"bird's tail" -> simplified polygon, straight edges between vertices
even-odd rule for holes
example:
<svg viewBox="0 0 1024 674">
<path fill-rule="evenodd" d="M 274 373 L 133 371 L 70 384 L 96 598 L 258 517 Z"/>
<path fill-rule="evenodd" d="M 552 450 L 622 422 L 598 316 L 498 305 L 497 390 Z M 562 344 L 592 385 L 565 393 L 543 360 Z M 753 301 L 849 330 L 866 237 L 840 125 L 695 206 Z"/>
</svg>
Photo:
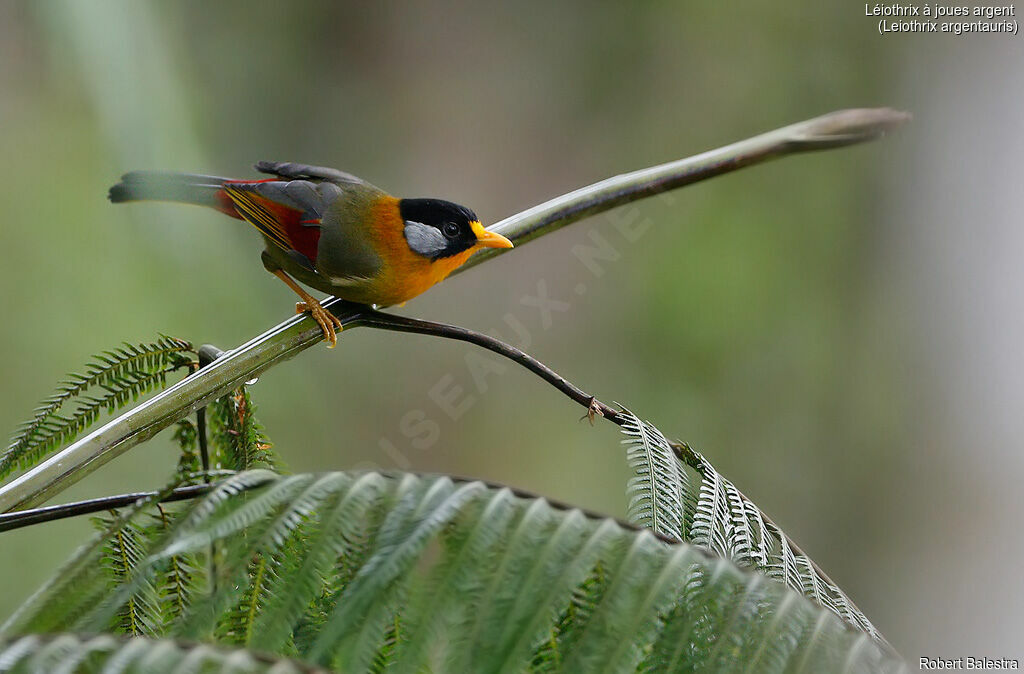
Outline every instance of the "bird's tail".
<svg viewBox="0 0 1024 674">
<path fill-rule="evenodd" d="M 110 201 L 116 203 L 145 200 L 170 201 L 186 203 L 210 207 L 236 218 L 242 219 L 231 200 L 223 189 L 224 182 L 232 182 L 226 178 L 197 174 L 159 171 L 133 171 L 123 175 L 120 182 L 111 187 L 108 194 Z"/>
</svg>

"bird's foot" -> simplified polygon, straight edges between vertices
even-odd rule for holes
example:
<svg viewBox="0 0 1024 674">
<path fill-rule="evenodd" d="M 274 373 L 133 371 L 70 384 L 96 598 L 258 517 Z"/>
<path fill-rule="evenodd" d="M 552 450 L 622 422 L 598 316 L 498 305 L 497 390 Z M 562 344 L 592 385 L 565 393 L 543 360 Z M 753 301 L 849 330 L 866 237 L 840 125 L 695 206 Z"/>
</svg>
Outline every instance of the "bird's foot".
<svg viewBox="0 0 1024 674">
<path fill-rule="evenodd" d="M 300 314 L 305 312 L 309 312 L 314 320 L 318 323 L 323 333 L 325 341 L 329 342 L 329 348 L 335 348 L 337 341 L 337 333 L 343 330 L 343 323 L 329 311 L 325 309 L 315 300 L 309 302 L 305 301 L 296 303 L 296 313 Z"/>
</svg>

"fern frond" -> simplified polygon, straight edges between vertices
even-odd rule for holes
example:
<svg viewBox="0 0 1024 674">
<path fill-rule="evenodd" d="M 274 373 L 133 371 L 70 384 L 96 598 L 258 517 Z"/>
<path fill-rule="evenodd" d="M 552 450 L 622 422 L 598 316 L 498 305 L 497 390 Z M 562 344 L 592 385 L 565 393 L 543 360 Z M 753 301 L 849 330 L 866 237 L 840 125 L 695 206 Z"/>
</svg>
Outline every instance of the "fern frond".
<svg viewBox="0 0 1024 674">
<path fill-rule="evenodd" d="M 401 615 L 396 612 L 387 627 L 377 654 L 374 658 L 368 671 L 372 674 L 381 674 L 394 669 L 392 665 L 397 661 L 396 652 L 398 646 L 403 640 L 403 632 Z"/>
<path fill-rule="evenodd" d="M 187 609 L 196 593 L 203 591 L 201 566 L 198 557 L 194 554 L 172 555 L 166 575 L 158 582 L 157 588 L 166 625 L 174 623 Z M 166 535 L 169 530 L 176 515 L 159 503 L 155 503 L 159 534 Z M 156 534 L 152 538 L 157 539 Z"/>
<path fill-rule="evenodd" d="M 196 555 L 173 555 L 164 567 L 156 568 L 153 573 L 147 575 L 142 563 L 146 556 L 143 552 L 168 533 L 173 521 L 178 515 L 154 499 L 140 504 L 141 509 L 128 518 L 119 518 L 115 510 L 110 516 L 94 518 L 94 522 L 100 530 L 109 534 L 105 541 L 101 564 L 113 588 L 132 583 L 134 590 L 117 613 L 110 627 L 116 633 L 134 636 L 163 636 L 168 625 L 174 622 L 184 611 L 196 593 L 202 591 L 200 568 Z"/>
<path fill-rule="evenodd" d="M 690 534 L 690 539 L 694 544 L 709 550 L 718 556 L 731 557 L 731 552 L 735 544 L 732 534 L 732 527 L 725 479 L 711 467 L 702 465 L 702 480 L 699 487 L 697 508 Z"/>
<path fill-rule="evenodd" d="M 539 645 L 531 662 L 530 672 L 555 672 L 564 671 L 564 661 L 567 655 L 574 652 L 589 623 L 593 619 L 604 596 L 608 590 L 607 577 L 600 561 L 582 583 L 573 590 L 569 604 Z"/>
<path fill-rule="evenodd" d="M 684 495 L 688 490 L 687 477 L 666 440 L 655 427 L 640 422 L 633 414 L 627 413 L 622 429 L 625 438 L 621 441 L 626 447 L 627 460 L 635 475 L 629 482 L 627 487 L 629 519 L 668 537 L 683 541 L 684 525 L 687 516 Z"/>
<path fill-rule="evenodd" d="M 262 426 L 255 417 L 255 407 L 245 385 L 218 399 L 208 407 L 208 415 L 211 440 L 211 467 L 239 471 L 266 468 L 281 472 L 280 460 L 272 450 L 272 445 L 264 434 Z"/>
<path fill-rule="evenodd" d="M 119 348 L 96 355 L 82 373 L 73 373 L 59 385 L 55 393 L 43 401 L 29 420 L 20 425 L 12 437 L 6 450 L 0 457 L 0 479 L 19 469 L 28 468 L 91 425 L 103 410 L 112 412 L 143 394 L 165 386 L 168 374 L 193 362 L 187 355 L 194 350 L 189 342 L 162 335 L 156 342 L 133 344 L 125 343 Z M 59 413 L 67 403 L 78 398 L 83 398 L 71 413 Z M 103 390 L 98 396 L 82 397 L 95 386 Z"/>
<path fill-rule="evenodd" d="M 341 643 L 346 655 L 347 669 L 359 671 L 369 667 L 378 650 L 379 639 L 366 638 L 379 631 L 382 638 L 393 611 L 393 606 L 402 591 L 402 581 L 417 562 L 428 542 L 483 490 L 481 483 L 455 485 L 447 478 L 440 478 L 424 488 L 415 480 L 406 475 L 397 485 L 393 495 L 396 505 L 388 512 L 380 526 L 374 552 L 347 586 L 333 613 L 323 625 L 308 654 L 312 661 L 326 664 L 334 659 L 332 655 Z M 361 625 L 358 631 L 350 633 L 352 624 Z"/>
<path fill-rule="evenodd" d="M 293 641 L 297 652 L 304 653 L 311 649 L 324 625 L 337 608 L 345 590 L 376 548 L 376 540 L 383 515 L 382 509 L 372 507 L 376 500 L 383 498 L 384 482 L 380 474 L 368 473 L 358 477 L 334 511 L 326 511 L 322 519 L 333 522 L 336 535 L 318 546 L 322 548 L 329 546 L 331 550 L 311 550 L 309 557 L 313 558 L 326 552 L 333 559 L 325 574 L 325 580 L 297 621 L 293 622 Z M 275 632 L 269 631 L 272 639 Z"/>
<path fill-rule="evenodd" d="M 198 428 L 190 419 L 182 419 L 175 424 L 172 439 L 178 446 L 180 451 L 176 472 L 179 478 L 184 478 L 199 473 L 202 469 L 201 459 L 198 449 Z"/>
<path fill-rule="evenodd" d="M 645 488 L 644 494 L 653 493 L 644 503 L 650 503 L 657 496 L 670 492 L 671 485 L 679 485 L 684 492 L 675 502 L 687 503 L 694 501 L 695 505 L 689 527 L 681 533 L 681 538 L 718 556 L 731 559 L 741 567 L 756 570 L 798 592 L 884 645 L 884 638 L 846 595 L 772 522 L 705 458 L 687 445 L 669 443 L 660 431 L 624 409 L 627 458 L 638 477 L 630 482 L 629 492 L 632 500 L 637 483 Z M 653 521 L 650 507 L 634 509 L 631 502 L 630 519 L 650 528 Z M 687 505 L 682 505 L 675 520 L 662 517 L 660 521 L 687 521 Z M 666 454 L 672 455 L 672 466 L 666 469 Z M 696 480 L 685 477 L 690 470 L 698 476 Z M 653 484 L 664 485 L 655 492 Z M 665 475 L 659 478 L 654 474 L 660 471 Z"/>
<path fill-rule="evenodd" d="M 274 592 L 268 599 L 266 609 L 257 617 L 255 630 L 260 636 L 260 643 L 276 651 L 288 641 L 293 626 L 302 620 L 304 610 L 324 611 L 320 625 L 326 620 L 325 594 L 338 588 L 328 588 L 338 561 L 363 556 L 366 552 L 365 536 L 353 527 L 355 515 L 366 510 L 369 501 L 377 494 L 372 488 L 365 491 L 357 484 L 345 494 L 336 494 L 324 501 L 320 516 L 309 523 L 308 546 L 303 552 L 293 551 L 292 558 L 300 564 L 289 567 L 286 579 L 289 585 Z M 342 587 L 353 577 L 349 569 L 341 569 L 337 581 Z M 373 474 L 359 478 L 367 483 L 375 482 Z M 337 535 L 329 535 L 323 532 L 337 532 Z"/>
<path fill-rule="evenodd" d="M 181 672 L 196 672 L 234 674 L 330 674 L 326 671 L 297 661 L 202 644 L 140 638 L 121 639 L 111 635 L 58 634 L 27 635 L 0 643 L 0 671 L 16 674 L 36 674 L 40 672 L 118 672 L 124 674 L 177 674 Z"/>
<path fill-rule="evenodd" d="M 137 547 L 123 545 L 128 568 L 111 592 L 104 573 L 97 578 L 84 572 L 104 558 L 104 549 L 87 548 L 60 584 L 100 584 L 107 593 L 99 600 L 84 587 L 69 607 L 58 601 L 32 602 L 7 624 L 1 638 L 42 629 L 102 630 L 152 583 L 165 583 L 175 556 L 202 555 L 215 543 L 217 565 L 201 565 L 204 591 L 180 593 L 184 608 L 156 629 L 197 640 L 241 643 L 289 654 L 335 671 L 386 671 L 393 674 L 428 671 L 733 671 L 738 652 L 760 663 L 756 672 L 905 671 L 891 653 L 794 591 L 685 543 L 671 544 L 647 531 L 500 488 L 443 477 L 336 473 L 279 477 L 264 471 L 234 475 L 187 509 L 162 514 L 151 505 L 135 512 L 123 530 L 139 533 Z M 83 606 L 79 597 L 89 595 L 96 606 Z"/>
<path fill-rule="evenodd" d="M 220 643 L 242 646 L 249 644 L 252 639 L 255 620 L 267 598 L 267 586 L 274 573 L 274 567 L 280 563 L 280 558 L 257 554 L 251 559 L 245 574 L 242 586 L 244 590 L 236 602 L 225 611 L 214 630 L 215 639 Z"/>
<path fill-rule="evenodd" d="M 216 586 L 228 589 L 205 596 L 193 604 L 182 628 L 175 634 L 190 638 L 202 638 L 215 633 L 233 643 L 245 643 L 257 633 L 256 622 L 271 598 L 280 593 L 279 582 L 295 580 L 292 574 L 283 579 L 281 574 L 293 565 L 286 560 L 300 558 L 305 552 L 292 550 L 290 546 L 304 540 L 301 528 L 316 508 L 331 495 L 335 483 L 345 478 L 336 473 L 323 476 L 305 475 L 279 480 L 261 493 L 239 499 L 242 503 L 223 501 L 204 519 L 188 518 L 183 524 L 180 538 L 151 556 L 153 560 L 194 549 L 196 545 L 205 546 L 235 533 L 244 531 L 244 537 L 234 543 L 247 546 L 248 555 L 235 554 L 236 548 L 227 548 L 218 560 Z M 266 517 L 268 510 L 275 513 L 273 517 Z M 231 480 L 244 479 L 245 473 Z"/>
<path fill-rule="evenodd" d="M 137 591 L 132 593 L 122 607 L 117 619 L 112 626 L 115 632 L 132 636 L 156 635 L 161 633 L 164 622 L 161 613 L 161 607 L 154 584 L 147 579 L 142 579 Z M 114 535 L 108 539 L 103 564 L 109 574 L 113 585 L 123 584 L 134 576 L 137 568 L 144 557 L 143 545 L 146 539 L 146 533 L 138 522 L 130 521 L 114 530 Z M 110 521 L 103 523 L 103 528 L 109 527 Z"/>
<path fill-rule="evenodd" d="M 41 587 L 0 626 L 0 634 L 11 633 L 11 628 L 29 614 L 33 616 L 38 632 L 49 632 L 69 629 L 88 620 L 89 611 L 109 599 L 111 580 L 103 563 L 109 542 L 121 528 L 144 517 L 147 509 L 164 498 L 178 484 L 172 484 L 151 497 L 142 499 L 108 519 L 98 518 L 93 521 L 102 529 L 93 539 L 78 549 L 74 555 Z M 146 548 L 150 547 L 153 541 L 147 535 Z M 106 628 L 107 623 L 102 627 L 91 627 L 94 632 Z"/>
</svg>

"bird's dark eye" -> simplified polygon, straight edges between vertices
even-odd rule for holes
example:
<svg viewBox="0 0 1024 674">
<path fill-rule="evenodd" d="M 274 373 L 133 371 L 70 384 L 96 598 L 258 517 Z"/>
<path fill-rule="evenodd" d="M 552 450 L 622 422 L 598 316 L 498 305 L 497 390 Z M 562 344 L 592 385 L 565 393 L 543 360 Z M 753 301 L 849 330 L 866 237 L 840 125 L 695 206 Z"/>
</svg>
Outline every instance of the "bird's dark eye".
<svg viewBox="0 0 1024 674">
<path fill-rule="evenodd" d="M 457 237 L 460 232 L 460 228 L 456 223 L 452 222 L 448 222 L 443 225 L 442 230 L 444 235 L 448 238 L 453 239 Z"/>
</svg>

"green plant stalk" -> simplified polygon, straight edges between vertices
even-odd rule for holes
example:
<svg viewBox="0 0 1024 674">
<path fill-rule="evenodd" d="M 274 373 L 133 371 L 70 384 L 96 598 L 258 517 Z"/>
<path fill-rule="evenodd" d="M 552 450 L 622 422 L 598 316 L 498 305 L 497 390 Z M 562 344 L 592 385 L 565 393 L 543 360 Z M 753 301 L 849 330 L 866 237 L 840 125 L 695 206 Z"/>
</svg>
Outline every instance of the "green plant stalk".
<svg viewBox="0 0 1024 674">
<path fill-rule="evenodd" d="M 215 362 L 86 435 L 21 476 L 0 487 L 0 512 L 10 512 L 43 503 L 112 459 L 278 363 L 321 341 L 323 335 L 314 320 L 305 315 L 291 318 L 225 354 Z M 500 221 L 491 228 L 519 245 L 572 223 L 612 208 L 780 156 L 844 146 L 872 140 L 910 120 L 907 113 L 881 108 L 838 111 L 772 131 L 695 156 L 610 178 L 551 200 Z M 322 303 L 350 327 L 357 327 L 360 307 L 334 298 Z M 461 272 L 504 251 L 493 249 L 479 253 L 456 272 Z"/>
</svg>

